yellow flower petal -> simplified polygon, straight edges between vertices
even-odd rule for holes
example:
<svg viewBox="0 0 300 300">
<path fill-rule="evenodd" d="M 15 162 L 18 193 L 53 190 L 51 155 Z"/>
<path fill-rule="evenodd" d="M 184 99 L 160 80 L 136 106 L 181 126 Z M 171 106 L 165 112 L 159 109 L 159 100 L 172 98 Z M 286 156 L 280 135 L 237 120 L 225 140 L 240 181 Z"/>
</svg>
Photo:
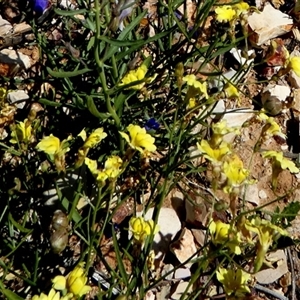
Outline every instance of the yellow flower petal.
<svg viewBox="0 0 300 300">
<path fill-rule="evenodd" d="M 106 137 L 107 137 L 107 134 L 105 133 L 103 128 L 97 128 L 94 132 L 90 134 L 90 135 L 85 142 L 82 148 L 90 148 L 94 147 L 98 144 Z"/>
<path fill-rule="evenodd" d="M 51 134 L 49 135 L 51 136 L 47 136 L 42 139 L 36 146 L 39 151 L 42 151 L 49 155 L 53 155 L 60 151 L 60 148 L 61 144 L 59 139 Z"/>
<path fill-rule="evenodd" d="M 146 150 L 150 152 L 156 151 L 156 147 L 154 144 L 155 140 L 151 135 L 147 133 L 145 128 L 141 128 L 140 126 L 131 124 L 127 127 L 128 133 L 129 131 L 130 139 L 129 137 L 126 133 L 120 132 L 121 136 L 129 143 L 130 147 L 139 151 L 142 153 Z"/>
<path fill-rule="evenodd" d="M 55 290 L 64 290 L 66 287 L 66 279 L 65 277 L 61 275 L 58 275 L 56 276 L 52 279 L 53 287 Z"/>
<path fill-rule="evenodd" d="M 220 22 L 228 22 L 232 20 L 236 17 L 236 12 L 231 6 L 227 5 L 222 5 L 224 6 L 217 7 L 215 10 L 216 16 L 216 20 Z"/>
<path fill-rule="evenodd" d="M 299 78 L 300 76 L 300 57 L 292 57 L 290 58 L 289 59 L 289 66 L 295 73 Z"/>
</svg>

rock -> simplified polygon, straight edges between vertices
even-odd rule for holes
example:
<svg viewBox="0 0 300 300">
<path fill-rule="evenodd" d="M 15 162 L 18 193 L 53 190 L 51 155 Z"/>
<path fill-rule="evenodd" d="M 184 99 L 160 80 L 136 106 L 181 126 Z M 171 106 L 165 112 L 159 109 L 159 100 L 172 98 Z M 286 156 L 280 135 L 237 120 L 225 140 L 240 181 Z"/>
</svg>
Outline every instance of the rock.
<svg viewBox="0 0 300 300">
<path fill-rule="evenodd" d="M 252 184 L 254 185 L 249 185 L 246 187 L 245 188 L 245 200 L 257 206 L 260 204 L 259 192 L 257 184 Z M 244 193 L 244 191 L 243 189 L 241 197 L 243 197 Z"/>
<path fill-rule="evenodd" d="M 293 89 L 294 88 L 299 89 L 300 87 L 300 77 L 297 76 L 293 70 L 292 69 L 289 73 L 288 79 L 287 79 Z"/>
<path fill-rule="evenodd" d="M 212 114 L 218 114 L 222 113 L 226 110 L 225 103 L 224 99 L 220 99 L 215 106 L 212 112 Z"/>
<path fill-rule="evenodd" d="M 191 272 L 189 268 L 177 268 L 179 269 L 175 270 L 174 277 L 174 279 L 185 279 L 190 277 L 191 276 Z"/>
<path fill-rule="evenodd" d="M 8 93 L 7 96 L 7 98 L 10 103 L 10 104 L 14 104 L 17 108 L 22 109 L 23 109 L 26 103 L 26 102 L 29 98 L 28 94 L 23 90 L 16 90 L 18 91 L 13 91 Z"/>
<path fill-rule="evenodd" d="M 266 199 L 267 198 L 267 194 L 264 190 L 260 190 L 258 194 L 259 198 L 262 199 Z"/>
<path fill-rule="evenodd" d="M 227 122 L 227 126 L 230 127 L 234 127 L 241 128 L 245 122 L 252 118 L 254 114 L 252 109 L 244 108 L 242 109 L 236 110 L 227 110 L 225 114 L 224 115 L 223 120 L 225 119 Z M 236 133 L 232 132 L 224 136 L 223 140 L 227 142 L 228 143 L 232 143 L 236 137 Z"/>
<path fill-rule="evenodd" d="M 29 56 L 23 54 L 18 52 L 15 50 L 8 49 L 4 49 L 0 51 L 0 76 L 11 77 L 13 77 L 16 73 L 22 69 L 27 69 L 31 67 L 32 65 L 31 61 Z"/>
<path fill-rule="evenodd" d="M 18 52 L 15 50 L 8 49 L 4 49 L 0 51 L 0 62 L 10 64 L 15 64 L 19 65 L 24 68 L 27 69 L 31 67 L 31 62 L 29 56 L 23 54 Z"/>
<path fill-rule="evenodd" d="M 181 227 L 181 222 L 175 210 L 171 208 L 162 207 L 159 213 L 158 221 L 157 223 L 159 227 L 159 231 L 154 237 L 153 243 L 152 247 L 156 255 L 156 258 L 160 258 L 164 257 L 165 253 L 169 251 L 169 246 L 176 234 L 180 231 Z M 146 213 L 144 218 L 147 220 L 153 219 L 154 208 L 150 208 Z M 143 214 L 141 213 L 136 215 L 138 216 Z"/>
<path fill-rule="evenodd" d="M 171 244 L 170 247 L 172 251 L 175 255 L 181 264 L 193 256 L 197 251 L 196 245 L 195 244 L 193 235 L 191 231 L 185 228 L 184 228 L 181 233 L 179 239 Z"/>
<path fill-rule="evenodd" d="M 206 238 L 206 235 L 204 231 L 200 229 L 191 229 L 193 235 L 195 240 L 200 247 L 204 246 Z"/>
<path fill-rule="evenodd" d="M 288 86 L 278 85 L 269 84 L 268 86 L 263 89 L 262 94 L 262 104 L 263 104 L 270 98 L 277 100 L 281 102 L 284 102 L 288 96 L 289 96 L 291 91 L 289 87 Z"/>
<path fill-rule="evenodd" d="M 266 255 L 266 260 L 270 262 L 273 266 L 277 266 L 274 268 L 268 268 L 258 272 L 254 275 L 258 283 L 263 284 L 268 284 L 272 283 L 277 280 L 281 277 L 286 273 L 288 272 L 287 259 L 285 254 L 283 250 L 277 250 Z"/>
<path fill-rule="evenodd" d="M 273 8 L 268 2 L 261 13 L 255 12 L 250 16 L 248 18 L 248 24 L 253 33 L 250 33 L 250 38 L 251 42 L 258 46 L 259 46 L 267 42 L 271 39 L 275 38 L 288 32 L 292 30 L 293 24 L 293 20 L 289 15 L 282 13 L 280 10 Z"/>
<path fill-rule="evenodd" d="M 206 224 L 208 213 L 207 207 L 204 202 L 205 201 L 203 198 L 199 197 L 195 196 L 197 197 L 191 201 L 187 199 L 185 201 L 186 219 L 186 222 L 193 225 L 194 227 L 205 226 Z"/>
<path fill-rule="evenodd" d="M 181 281 L 177 286 L 175 291 L 171 296 L 169 299 L 172 300 L 177 300 L 182 299 L 182 296 L 185 292 L 189 284 L 189 282 Z M 186 299 L 188 299 L 188 296 L 189 294 L 192 290 L 192 284 L 189 288 L 188 292 L 185 295 Z"/>
<path fill-rule="evenodd" d="M 278 85 L 274 85 L 270 84 L 262 91 L 261 95 L 261 99 L 263 106 L 267 113 L 273 116 L 277 115 L 281 113 L 283 109 L 283 105 L 285 101 L 290 95 L 291 91 L 289 87 L 288 86 Z"/>
<path fill-rule="evenodd" d="M 7 20 L 3 19 L 1 15 L 0 16 L 0 37 L 2 37 L 11 32 L 13 27 L 12 26 Z"/>
</svg>

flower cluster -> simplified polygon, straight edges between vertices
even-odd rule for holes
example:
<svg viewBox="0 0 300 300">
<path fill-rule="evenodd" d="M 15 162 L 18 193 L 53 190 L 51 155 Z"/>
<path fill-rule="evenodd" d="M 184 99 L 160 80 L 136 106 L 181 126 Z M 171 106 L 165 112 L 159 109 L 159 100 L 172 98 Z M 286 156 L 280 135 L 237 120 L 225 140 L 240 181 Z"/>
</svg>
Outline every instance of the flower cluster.
<svg viewBox="0 0 300 300">
<path fill-rule="evenodd" d="M 241 234 L 233 227 L 219 220 L 215 221 L 212 221 L 209 226 L 209 232 L 211 236 L 212 242 L 215 245 L 223 245 L 230 249 L 231 252 L 238 255 L 241 254 L 241 250 L 240 245 L 241 241 Z"/>
<path fill-rule="evenodd" d="M 243 168 L 243 164 L 237 155 L 232 155 L 231 145 L 223 140 L 223 136 L 231 132 L 239 133 L 239 130 L 236 128 L 228 128 L 227 123 L 225 120 L 219 122 L 212 125 L 212 129 L 213 133 L 209 141 L 205 140 L 201 140 L 201 142 L 197 143 L 198 150 L 202 153 L 205 158 L 211 162 L 212 168 L 214 175 L 214 187 L 215 189 L 217 184 L 221 184 L 220 178 L 223 177 L 223 184 L 225 181 L 224 191 L 227 193 L 233 193 L 238 194 L 238 190 L 240 186 L 246 183 L 249 172 Z"/>
<path fill-rule="evenodd" d="M 84 131 L 83 129 L 79 134 L 79 136 L 83 139 L 84 143 L 82 147 L 78 150 L 78 157 L 77 161 L 75 165 L 76 168 L 80 166 L 81 166 L 87 155 L 90 149 L 96 147 L 101 141 L 107 137 L 107 134 L 105 133 L 103 128 L 97 128 L 92 132 L 88 138 L 87 138 L 85 129 Z"/>
<path fill-rule="evenodd" d="M 265 256 L 273 242 L 277 240 L 280 235 L 287 235 L 286 231 L 266 220 L 263 220 L 258 217 L 247 219 L 244 217 L 229 224 L 224 223 L 220 220 L 212 221 L 209 226 L 209 231 L 211 238 L 211 242 L 216 246 L 229 251 L 237 255 L 241 255 L 244 249 L 251 247 L 256 250 L 256 256 L 253 270 L 255 273 L 259 271 L 264 261 Z M 220 267 L 217 272 L 217 279 L 223 284 L 226 295 L 233 299 L 242 298 L 251 291 L 250 290 L 247 284 L 251 276 L 242 269 L 225 269 Z"/>
<path fill-rule="evenodd" d="M 129 223 L 130 227 L 130 231 L 132 232 L 134 240 L 136 243 L 141 244 L 145 241 L 146 238 L 152 234 L 156 234 L 159 230 L 159 229 L 158 225 L 155 225 L 153 220 L 144 220 L 144 218 L 140 217 L 132 217 Z"/>
<path fill-rule="evenodd" d="M 91 290 L 90 286 L 86 285 L 87 281 L 87 277 L 85 274 L 84 263 L 81 263 L 77 266 L 66 276 L 59 275 L 53 278 L 52 282 L 53 286 L 48 295 L 42 293 L 39 295 L 34 295 L 31 300 L 63 300 L 78 299 L 82 296 L 86 294 Z"/>
<path fill-rule="evenodd" d="M 136 70 L 130 70 L 122 79 L 120 84 L 119 82 L 119 86 L 127 85 L 131 85 L 125 89 L 143 90 L 142 89 L 145 85 L 145 83 L 150 83 L 154 80 L 157 75 L 155 75 L 151 77 L 146 78 L 146 76 L 148 69 L 145 61 L 144 63 L 139 66 Z M 143 81 L 142 82 L 134 85 L 131 84 L 139 81 Z"/>
<path fill-rule="evenodd" d="M 188 87 L 186 98 L 188 101 L 193 100 L 191 101 L 195 101 L 195 97 L 201 95 L 199 96 L 204 96 L 207 100 L 208 96 L 207 89 L 207 84 L 208 83 L 204 82 L 203 83 L 198 80 L 194 74 L 190 74 L 183 77 L 182 80 L 187 83 Z"/>
<path fill-rule="evenodd" d="M 26 118 L 24 121 L 25 122 L 18 122 L 14 128 L 12 130 L 11 134 L 11 138 L 10 142 L 13 144 L 16 144 L 21 142 L 28 143 L 31 141 L 32 137 L 32 127 L 30 123 Z"/>
<path fill-rule="evenodd" d="M 271 160 L 272 168 L 272 184 L 273 188 L 276 188 L 277 184 L 277 180 L 279 173 L 283 170 L 287 169 L 292 173 L 299 173 L 299 169 L 295 164 L 295 163 L 288 159 L 284 157 L 282 152 L 272 151 L 264 151 L 262 154 L 263 157 Z"/>
<path fill-rule="evenodd" d="M 258 116 L 258 119 L 263 121 L 265 124 L 262 130 L 261 136 L 263 141 L 268 140 L 270 137 L 277 136 L 284 138 L 285 138 L 285 135 L 283 134 L 279 125 L 275 120 L 273 117 L 271 117 L 267 116 L 264 112 L 260 112 Z"/>
<path fill-rule="evenodd" d="M 247 273 L 241 269 L 228 269 L 222 268 L 220 267 L 216 273 L 216 274 L 218 281 L 222 283 L 226 294 L 228 296 L 232 296 L 234 300 L 235 299 L 239 298 L 244 299 L 246 294 L 250 293 L 250 289 L 247 283 L 250 279 L 251 278 L 250 274 Z"/>
<path fill-rule="evenodd" d="M 219 22 L 229 22 L 234 20 L 238 18 L 242 15 L 248 12 L 250 7 L 249 6 L 246 2 L 242 1 L 241 2 L 234 5 L 223 5 L 215 9 L 216 16 L 216 20 Z"/>
<path fill-rule="evenodd" d="M 122 167 L 123 162 L 121 158 L 119 156 L 113 155 L 106 160 L 103 169 L 98 169 L 97 165 L 97 161 L 87 158 L 85 158 L 85 163 L 91 172 L 99 183 L 102 184 L 108 179 L 115 179 L 119 176 L 122 171 L 121 167 Z"/>
<path fill-rule="evenodd" d="M 156 151 L 156 146 L 154 145 L 155 139 L 151 135 L 147 133 L 145 128 L 141 128 L 140 126 L 131 124 L 127 127 L 129 134 L 122 132 L 120 132 L 121 136 L 125 139 L 131 148 L 137 150 L 142 154 L 145 154 L 145 152 L 152 152 Z"/>
</svg>

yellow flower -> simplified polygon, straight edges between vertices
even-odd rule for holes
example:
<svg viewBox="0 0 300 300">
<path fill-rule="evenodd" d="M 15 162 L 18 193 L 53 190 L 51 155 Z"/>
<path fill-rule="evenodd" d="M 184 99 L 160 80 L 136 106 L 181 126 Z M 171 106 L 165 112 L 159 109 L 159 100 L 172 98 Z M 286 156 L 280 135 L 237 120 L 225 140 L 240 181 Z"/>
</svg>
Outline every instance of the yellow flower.
<svg viewBox="0 0 300 300">
<path fill-rule="evenodd" d="M 92 160 L 88 158 L 85 158 L 85 163 L 93 175 L 96 175 L 98 171 L 97 166 L 97 162 L 96 160 Z"/>
<path fill-rule="evenodd" d="M 239 92 L 237 88 L 232 84 L 231 83 L 227 83 L 224 90 L 225 90 L 226 96 L 229 98 L 239 98 Z"/>
<path fill-rule="evenodd" d="M 147 133 L 145 128 L 141 128 L 140 126 L 131 124 L 127 127 L 127 129 L 129 133 L 130 137 L 126 133 L 120 132 L 121 136 L 129 143 L 130 147 L 139 151 L 142 153 L 146 150 L 150 152 L 152 152 L 156 151 L 156 147 L 154 144 L 155 140 L 151 135 Z"/>
<path fill-rule="evenodd" d="M 60 300 L 69 300 L 74 299 L 73 296 L 73 294 L 71 293 L 67 293 L 66 295 L 61 297 Z"/>
<path fill-rule="evenodd" d="M 272 151 L 266 151 L 262 154 L 264 158 L 268 158 L 272 160 L 272 165 L 273 163 L 274 167 L 280 167 L 282 170 L 287 169 L 292 173 L 297 173 L 299 172 L 299 168 L 296 167 L 295 163 L 284 157 L 282 152 Z"/>
<path fill-rule="evenodd" d="M 227 142 L 223 142 L 215 149 L 213 149 L 209 143 L 205 140 L 201 140 L 201 142 L 196 144 L 200 152 L 204 153 L 204 157 L 211 161 L 213 163 L 219 163 L 223 161 L 224 156 L 230 152 L 230 149 L 229 144 L 225 143 Z"/>
<path fill-rule="evenodd" d="M 87 277 L 85 274 L 84 263 L 80 263 L 77 267 L 73 268 L 75 269 L 69 273 L 66 280 L 66 283 L 68 291 L 74 295 L 80 297 L 84 295 L 90 291 L 91 287 L 87 285 L 86 286 L 87 281 Z"/>
<path fill-rule="evenodd" d="M 86 149 L 88 148 L 92 148 L 96 146 L 98 144 L 105 138 L 107 137 L 107 134 L 105 133 L 103 128 L 96 128 L 98 129 L 94 130 L 86 140 L 83 146 L 81 147 Z"/>
<path fill-rule="evenodd" d="M 223 189 L 225 193 L 233 193 L 237 194 L 240 186 L 245 183 L 251 183 L 247 181 L 246 180 L 249 174 L 249 172 L 247 169 L 243 168 L 243 163 L 240 158 L 236 155 L 232 155 L 228 160 L 224 162 L 223 167 L 223 171 L 227 178 L 226 185 Z"/>
<path fill-rule="evenodd" d="M 61 151 L 61 143 L 59 139 L 51 134 L 49 135 L 51 136 L 47 136 L 42 139 L 36 146 L 39 151 L 42 151 L 49 155 L 53 155 L 56 154 Z"/>
<path fill-rule="evenodd" d="M 295 163 L 284 157 L 282 152 L 272 151 L 266 151 L 261 155 L 265 158 L 269 158 L 271 160 L 272 166 L 272 186 L 275 190 L 277 186 L 277 179 L 279 174 L 282 170 L 287 169 L 292 173 L 298 173 L 300 168 L 296 167 Z"/>
<path fill-rule="evenodd" d="M 183 77 L 183 81 L 187 82 L 189 88 L 187 92 L 187 97 L 188 99 L 193 98 L 198 95 L 201 94 L 202 94 L 206 97 L 204 98 L 208 98 L 207 89 L 207 84 L 206 82 L 202 83 L 201 82 L 197 80 L 196 76 L 194 74 L 190 74 Z"/>
<path fill-rule="evenodd" d="M 233 5 L 234 10 L 235 9 L 237 16 L 241 16 L 240 15 L 245 13 L 249 11 L 250 6 L 245 2 L 243 1 L 237 4 Z"/>
<path fill-rule="evenodd" d="M 266 220 L 263 220 L 258 217 L 255 217 L 257 218 L 251 220 L 251 222 L 247 221 L 245 223 L 245 228 L 248 230 L 257 234 L 258 238 L 257 257 L 254 264 L 254 272 L 255 272 L 259 271 L 263 263 L 266 254 L 269 248 L 275 239 L 276 240 L 278 238 L 278 234 L 281 235 L 287 235 L 287 232 L 279 227 L 273 224 Z"/>
<path fill-rule="evenodd" d="M 66 287 L 66 279 L 65 277 L 61 275 L 58 275 L 56 276 L 52 279 L 53 287 L 55 290 L 64 290 Z"/>
<path fill-rule="evenodd" d="M 211 235 L 212 239 L 212 243 L 215 245 L 223 244 L 230 249 L 232 253 L 234 253 L 238 255 L 241 254 L 241 249 L 239 245 L 241 242 L 241 234 L 238 232 L 228 224 L 221 222 L 223 221 L 217 220 L 216 222 L 212 221 L 209 226 L 209 231 Z"/>
<path fill-rule="evenodd" d="M 247 284 L 247 283 L 251 276 L 247 273 L 240 269 L 235 270 L 222 268 L 220 267 L 216 273 L 216 274 L 218 281 L 222 283 L 226 294 L 227 296 L 231 296 L 236 297 L 233 299 L 240 298 L 245 298 L 245 294 L 250 293 L 250 289 Z"/>
<path fill-rule="evenodd" d="M 268 137 L 275 136 L 281 136 L 279 137 L 285 138 L 285 135 L 283 134 L 279 125 L 272 116 L 271 118 L 264 113 L 262 112 L 258 115 L 258 119 L 259 119 L 265 122 L 267 124 L 263 127 L 262 131 L 262 135 L 264 139 L 267 139 Z"/>
<path fill-rule="evenodd" d="M 147 66 L 143 64 L 135 70 L 132 70 L 130 71 L 124 76 L 119 85 L 125 85 L 130 84 L 137 81 L 144 80 L 146 74 L 148 70 Z M 142 83 L 128 87 L 128 89 L 133 89 L 138 90 L 142 89 L 145 84 L 145 82 L 142 82 Z"/>
<path fill-rule="evenodd" d="M 300 57 L 298 57 L 294 56 L 296 57 L 291 57 L 289 58 L 289 62 L 288 67 L 293 70 L 298 77 L 300 77 Z"/>
<path fill-rule="evenodd" d="M 107 179 L 112 179 L 116 178 L 120 174 L 122 170 L 119 168 L 122 166 L 123 162 L 121 158 L 117 156 L 110 156 L 106 161 L 104 165 L 104 169 L 100 171 L 97 167 L 97 162 L 88 158 L 85 158 L 85 163 L 98 182 L 102 183 Z"/>
<path fill-rule="evenodd" d="M 228 22 L 232 20 L 236 17 L 236 12 L 231 6 L 227 5 L 222 5 L 224 6 L 217 7 L 215 10 L 216 15 L 216 20 L 219 22 Z"/>
<path fill-rule="evenodd" d="M 14 144 L 18 142 L 23 142 L 21 141 L 28 142 L 29 142 L 32 134 L 32 128 L 30 124 L 27 124 L 27 119 L 25 119 L 24 122 L 18 122 L 18 123 L 13 130 L 11 134 L 11 138 L 10 142 Z"/>
<path fill-rule="evenodd" d="M 55 291 L 54 289 L 51 289 L 48 295 L 47 295 L 43 293 L 40 294 L 40 296 L 36 295 L 35 294 L 32 298 L 32 300 L 60 300 L 60 293 Z"/>
<path fill-rule="evenodd" d="M 232 132 L 238 133 L 241 131 L 238 128 L 234 127 L 227 127 L 227 121 L 225 120 L 223 120 L 212 124 L 212 130 L 214 135 L 222 135 L 222 136 Z"/>
<path fill-rule="evenodd" d="M 130 228 L 130 230 L 132 233 L 135 241 L 139 243 L 143 243 L 147 237 L 151 235 L 151 233 L 156 234 L 159 230 L 159 229 L 158 225 L 155 225 L 153 220 L 150 220 L 146 221 L 141 217 L 132 217 L 129 222 Z"/>
<path fill-rule="evenodd" d="M 94 147 L 100 143 L 103 139 L 107 137 L 107 135 L 103 130 L 103 128 L 97 128 L 92 132 L 88 138 L 86 138 L 86 132 L 84 129 L 80 132 L 78 136 L 79 136 L 85 141 L 83 145 L 78 151 L 78 155 L 77 160 L 75 165 L 75 169 L 81 166 L 86 156 L 88 155 L 89 149 Z"/>
<path fill-rule="evenodd" d="M 122 159 L 118 156 L 114 156 L 116 155 L 109 157 L 106 161 L 104 166 L 104 170 L 108 177 L 109 178 L 117 178 L 121 171 L 121 169 L 120 169 L 123 163 Z"/>
</svg>

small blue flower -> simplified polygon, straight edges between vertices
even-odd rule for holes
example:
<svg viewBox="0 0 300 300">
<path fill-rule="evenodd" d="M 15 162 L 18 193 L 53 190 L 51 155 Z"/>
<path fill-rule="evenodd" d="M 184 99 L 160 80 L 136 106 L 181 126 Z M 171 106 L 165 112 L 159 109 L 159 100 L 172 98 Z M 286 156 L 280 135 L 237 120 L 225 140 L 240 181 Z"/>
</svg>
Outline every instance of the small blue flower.
<svg viewBox="0 0 300 300">
<path fill-rule="evenodd" d="M 38 14 L 40 15 L 43 14 L 43 13 L 49 5 L 49 0 L 31 0 L 32 6 L 33 6 L 33 10 Z"/>
<path fill-rule="evenodd" d="M 156 130 L 159 129 L 160 125 L 155 119 L 156 118 L 150 118 L 145 124 L 145 129 L 148 131 L 152 130 Z"/>
</svg>

